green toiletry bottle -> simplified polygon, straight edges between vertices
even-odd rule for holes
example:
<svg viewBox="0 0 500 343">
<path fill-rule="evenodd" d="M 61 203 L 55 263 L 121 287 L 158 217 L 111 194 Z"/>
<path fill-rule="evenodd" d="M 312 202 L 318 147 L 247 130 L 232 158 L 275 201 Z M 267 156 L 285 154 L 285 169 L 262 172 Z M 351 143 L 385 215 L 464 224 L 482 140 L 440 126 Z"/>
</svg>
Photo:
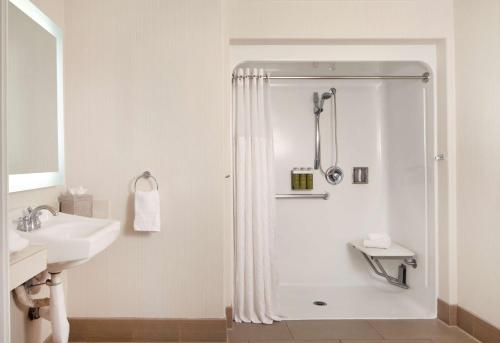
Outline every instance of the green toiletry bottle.
<svg viewBox="0 0 500 343">
<path fill-rule="evenodd" d="M 306 168 L 300 168 L 299 187 L 300 187 L 299 189 L 303 190 L 307 189 L 307 176 L 306 172 L 307 172 Z"/>
<path fill-rule="evenodd" d="M 313 169 L 311 168 L 307 168 L 306 181 L 306 185 L 308 190 L 312 190 L 314 185 L 313 182 Z"/>
<path fill-rule="evenodd" d="M 300 185 L 300 178 L 299 169 L 297 168 L 293 168 L 291 172 L 292 188 L 292 190 L 296 190 L 299 189 Z"/>
</svg>

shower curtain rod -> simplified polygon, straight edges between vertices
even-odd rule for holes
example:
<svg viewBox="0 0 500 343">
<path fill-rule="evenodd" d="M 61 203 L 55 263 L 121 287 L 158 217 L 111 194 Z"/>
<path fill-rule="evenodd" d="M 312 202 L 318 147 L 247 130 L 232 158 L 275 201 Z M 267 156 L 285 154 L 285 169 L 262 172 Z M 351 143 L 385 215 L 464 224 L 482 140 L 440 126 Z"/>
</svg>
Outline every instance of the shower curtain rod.
<svg viewBox="0 0 500 343">
<path fill-rule="evenodd" d="M 262 77 L 273 80 L 273 79 L 290 80 L 304 80 L 308 79 L 313 80 L 370 80 L 382 79 L 391 80 L 403 80 L 407 79 L 416 80 L 421 80 L 424 82 L 428 82 L 430 79 L 430 74 L 427 72 L 421 75 L 398 75 L 358 76 L 238 76 L 233 74 L 233 79 L 239 79 L 251 77 Z"/>
</svg>

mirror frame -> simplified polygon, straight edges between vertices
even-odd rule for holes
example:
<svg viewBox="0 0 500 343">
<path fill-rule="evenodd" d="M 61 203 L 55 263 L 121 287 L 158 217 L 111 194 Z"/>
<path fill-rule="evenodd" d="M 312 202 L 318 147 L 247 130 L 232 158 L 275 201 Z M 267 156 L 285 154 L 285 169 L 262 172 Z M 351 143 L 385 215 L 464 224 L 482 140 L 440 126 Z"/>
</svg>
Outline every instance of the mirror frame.
<svg viewBox="0 0 500 343">
<path fill-rule="evenodd" d="M 9 175 L 9 193 L 35 189 L 55 186 L 64 184 L 64 112 L 63 89 L 63 34 L 61 29 L 47 16 L 29 0 L 9 0 L 9 3 L 15 6 L 24 13 L 36 23 L 56 38 L 56 69 L 57 73 L 56 80 L 57 107 L 58 157 L 58 170 L 53 172 L 46 172 L 22 174 L 15 174 Z"/>
</svg>

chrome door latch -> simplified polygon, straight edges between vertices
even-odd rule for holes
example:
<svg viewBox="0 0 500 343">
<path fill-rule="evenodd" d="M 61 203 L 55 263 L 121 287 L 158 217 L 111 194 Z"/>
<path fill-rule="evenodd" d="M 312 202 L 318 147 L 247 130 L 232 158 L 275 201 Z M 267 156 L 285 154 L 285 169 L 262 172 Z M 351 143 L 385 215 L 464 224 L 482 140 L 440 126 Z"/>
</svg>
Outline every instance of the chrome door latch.
<svg viewBox="0 0 500 343">
<path fill-rule="evenodd" d="M 436 155 L 435 154 L 434 159 L 437 161 L 441 161 L 445 160 L 445 155 L 442 153 L 440 153 Z"/>
</svg>

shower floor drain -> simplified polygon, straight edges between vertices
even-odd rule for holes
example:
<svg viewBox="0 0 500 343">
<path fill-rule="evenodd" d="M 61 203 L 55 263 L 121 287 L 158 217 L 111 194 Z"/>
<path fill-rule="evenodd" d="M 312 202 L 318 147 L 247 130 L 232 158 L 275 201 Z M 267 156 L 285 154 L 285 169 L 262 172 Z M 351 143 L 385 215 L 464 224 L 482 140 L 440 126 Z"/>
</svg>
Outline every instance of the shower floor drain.
<svg viewBox="0 0 500 343">
<path fill-rule="evenodd" d="M 323 301 L 314 301 L 313 304 L 317 306 L 327 306 L 327 303 Z"/>
</svg>

